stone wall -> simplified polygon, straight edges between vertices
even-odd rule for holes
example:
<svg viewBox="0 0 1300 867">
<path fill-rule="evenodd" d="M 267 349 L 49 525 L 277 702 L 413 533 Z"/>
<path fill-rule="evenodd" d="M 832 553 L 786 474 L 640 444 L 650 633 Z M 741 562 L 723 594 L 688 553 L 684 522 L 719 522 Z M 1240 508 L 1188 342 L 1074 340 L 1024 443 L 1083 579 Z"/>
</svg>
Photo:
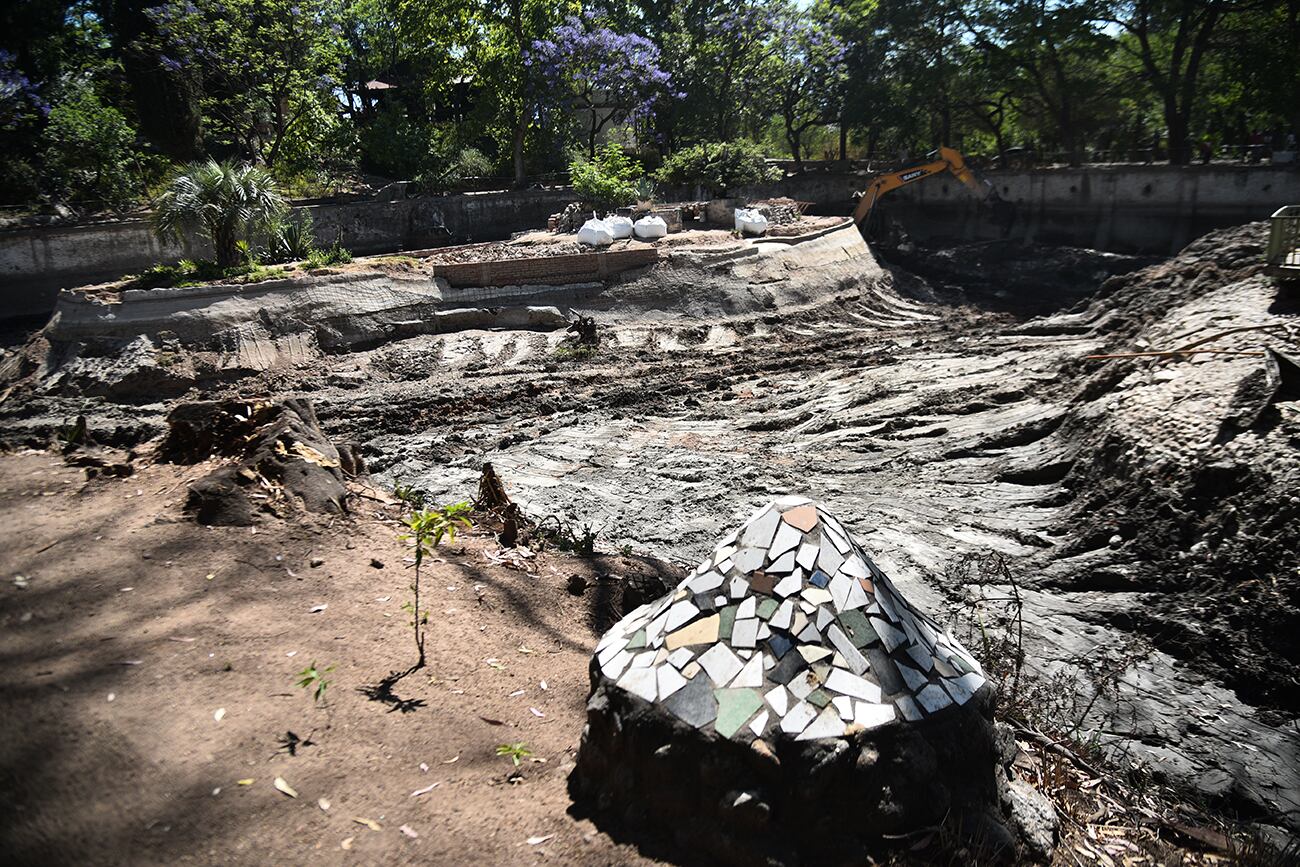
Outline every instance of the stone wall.
<svg viewBox="0 0 1300 867">
<path fill-rule="evenodd" d="M 658 260 L 658 250 L 653 247 L 636 247 L 628 249 L 557 256 L 546 256 L 463 263 L 437 264 L 432 269 L 435 276 L 443 278 L 453 287 L 541 284 L 559 285 L 600 280 L 633 268 L 649 266 Z"/>
</svg>

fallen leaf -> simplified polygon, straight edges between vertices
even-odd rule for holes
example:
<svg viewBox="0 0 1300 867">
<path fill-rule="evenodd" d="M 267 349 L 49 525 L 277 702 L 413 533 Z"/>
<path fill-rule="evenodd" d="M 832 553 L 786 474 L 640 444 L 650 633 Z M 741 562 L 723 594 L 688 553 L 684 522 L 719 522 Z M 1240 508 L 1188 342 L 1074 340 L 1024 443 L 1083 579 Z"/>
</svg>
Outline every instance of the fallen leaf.
<svg viewBox="0 0 1300 867">
<path fill-rule="evenodd" d="M 18 575 L 13 580 L 14 586 L 19 589 L 26 589 L 29 585 L 29 579 L 22 575 Z"/>
<path fill-rule="evenodd" d="M 107 694 L 106 701 L 110 702 L 114 701 L 116 697 L 115 693 L 111 692 Z"/>
<path fill-rule="evenodd" d="M 282 777 L 276 777 L 274 780 L 274 785 L 276 789 L 293 798 L 297 798 L 298 794 Z"/>
<path fill-rule="evenodd" d="M 555 836 L 554 833 L 542 836 L 537 836 L 529 837 L 526 842 L 530 845 L 539 845 L 551 839 Z"/>
<path fill-rule="evenodd" d="M 505 725 L 504 721 L 487 717 L 480 715 L 480 719 L 489 724 L 499 726 Z"/>
<path fill-rule="evenodd" d="M 535 716 L 539 718 L 545 717 L 545 714 L 538 709 L 534 707 L 530 707 L 529 709 L 531 713 Z"/>
<path fill-rule="evenodd" d="M 351 850 L 353 842 L 355 838 L 353 837 L 348 837 L 340 842 L 340 848 L 344 850 Z"/>
<path fill-rule="evenodd" d="M 382 830 L 382 825 L 375 821 L 364 817 L 352 817 L 355 823 L 363 825 L 376 832 Z"/>
<path fill-rule="evenodd" d="M 215 577 L 215 573 L 209 573 L 205 576 L 206 580 L 210 581 L 214 579 Z"/>
<path fill-rule="evenodd" d="M 132 586 L 126 586 L 128 587 L 124 587 L 120 588 L 120 592 L 128 592 L 133 591 L 134 587 Z"/>
<path fill-rule="evenodd" d="M 310 613 L 319 613 L 325 611 L 328 607 L 328 603 L 314 606 L 310 609 Z"/>
<path fill-rule="evenodd" d="M 328 811 L 331 805 L 330 801 L 323 797 L 318 799 L 317 803 L 319 807 L 322 811 Z"/>
<path fill-rule="evenodd" d="M 219 708 L 215 711 L 213 716 L 215 721 L 221 721 L 224 717 L 226 713 L 226 709 L 224 708 Z"/>
<path fill-rule="evenodd" d="M 440 782 L 436 782 L 423 788 L 415 790 L 411 793 L 410 797 L 417 797 L 428 793 L 438 786 Z"/>
<path fill-rule="evenodd" d="M 540 689 L 544 691 L 548 689 L 548 686 L 545 680 L 541 680 L 539 684 Z"/>
<path fill-rule="evenodd" d="M 525 690 L 521 689 L 510 693 L 508 697 L 517 697 L 525 694 Z"/>
<path fill-rule="evenodd" d="M 191 643 L 197 640 L 191 637 L 169 637 L 168 641 L 169 640 L 176 642 L 187 643 Z"/>
<path fill-rule="evenodd" d="M 429 767 L 427 763 L 422 762 L 418 765 L 421 771 L 427 773 L 429 769 Z"/>
<path fill-rule="evenodd" d="M 407 825 L 404 824 L 398 828 L 403 834 L 410 838 L 414 839 L 419 837 L 418 833 Z"/>
<path fill-rule="evenodd" d="M 118 665 L 129 666 L 133 666 L 142 664 L 144 660 L 122 660 L 117 663 Z"/>
<path fill-rule="evenodd" d="M 442 762 L 442 764 L 450 764 L 454 763 L 458 761 L 460 757 L 458 755 Z"/>
<path fill-rule="evenodd" d="M 237 784 L 241 786 L 250 786 L 255 782 L 254 778 L 245 778 L 237 781 Z"/>
<path fill-rule="evenodd" d="M 535 651 L 525 645 L 520 645 L 517 649 L 519 653 L 524 654 L 531 654 Z"/>
</svg>

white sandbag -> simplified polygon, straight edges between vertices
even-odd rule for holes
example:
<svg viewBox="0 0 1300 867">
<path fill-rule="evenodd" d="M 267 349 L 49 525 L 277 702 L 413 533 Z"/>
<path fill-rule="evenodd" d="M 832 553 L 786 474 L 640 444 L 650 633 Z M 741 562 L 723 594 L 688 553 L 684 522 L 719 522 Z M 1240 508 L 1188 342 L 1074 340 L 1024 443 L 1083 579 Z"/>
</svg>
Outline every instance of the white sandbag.
<svg viewBox="0 0 1300 867">
<path fill-rule="evenodd" d="M 613 215 L 605 218 L 604 222 L 610 229 L 615 239 L 625 239 L 633 236 L 634 229 L 633 223 L 629 218 L 617 215 Z"/>
<path fill-rule="evenodd" d="M 613 243 L 614 236 L 610 228 L 604 220 L 592 219 L 585 222 L 577 234 L 577 240 L 580 244 L 598 247 L 607 246 Z"/>
<path fill-rule="evenodd" d="M 767 231 L 768 222 L 765 216 L 757 210 L 737 208 L 735 212 L 735 230 L 743 235 L 761 236 Z"/>
<path fill-rule="evenodd" d="M 668 231 L 666 222 L 658 216 L 648 215 L 637 220 L 632 228 L 637 238 L 645 240 L 651 240 L 665 237 Z"/>
</svg>

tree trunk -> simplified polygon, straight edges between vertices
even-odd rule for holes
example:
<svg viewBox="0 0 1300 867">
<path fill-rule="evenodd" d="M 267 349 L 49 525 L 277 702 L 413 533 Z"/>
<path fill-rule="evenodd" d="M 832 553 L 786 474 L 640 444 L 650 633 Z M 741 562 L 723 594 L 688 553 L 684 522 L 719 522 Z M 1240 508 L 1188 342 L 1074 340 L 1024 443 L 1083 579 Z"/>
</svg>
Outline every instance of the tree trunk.
<svg viewBox="0 0 1300 867">
<path fill-rule="evenodd" d="M 212 239 L 218 267 L 229 268 L 239 265 L 239 257 L 235 233 L 229 229 L 217 229 L 212 232 Z"/>
<path fill-rule="evenodd" d="M 525 181 L 525 162 L 524 155 L 527 127 L 527 110 L 525 106 L 520 112 L 514 131 L 512 141 L 512 148 L 514 172 L 514 184 L 516 188 L 523 188 Z"/>
<path fill-rule="evenodd" d="M 839 123 L 839 144 L 838 159 L 842 162 L 846 161 L 847 157 L 847 126 L 842 114 Z"/>
<path fill-rule="evenodd" d="M 1187 143 L 1189 131 L 1189 123 L 1188 112 L 1184 107 L 1180 107 L 1174 99 L 1166 100 L 1165 117 L 1168 139 L 1168 160 L 1170 165 L 1184 165 L 1188 163 L 1190 155 Z"/>
</svg>

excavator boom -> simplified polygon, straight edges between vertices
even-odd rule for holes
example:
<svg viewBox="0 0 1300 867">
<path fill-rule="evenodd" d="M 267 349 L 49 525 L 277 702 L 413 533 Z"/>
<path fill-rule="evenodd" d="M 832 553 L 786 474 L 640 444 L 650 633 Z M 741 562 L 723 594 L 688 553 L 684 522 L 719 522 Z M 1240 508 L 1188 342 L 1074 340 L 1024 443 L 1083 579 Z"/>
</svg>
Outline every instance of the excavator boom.
<svg viewBox="0 0 1300 867">
<path fill-rule="evenodd" d="M 945 171 L 950 173 L 975 193 L 982 194 L 985 189 L 967 166 L 961 154 L 952 148 L 939 147 L 939 159 L 922 165 L 876 176 L 861 195 L 854 214 L 854 221 L 861 226 L 867 220 L 881 196 L 892 190 Z"/>
</svg>

